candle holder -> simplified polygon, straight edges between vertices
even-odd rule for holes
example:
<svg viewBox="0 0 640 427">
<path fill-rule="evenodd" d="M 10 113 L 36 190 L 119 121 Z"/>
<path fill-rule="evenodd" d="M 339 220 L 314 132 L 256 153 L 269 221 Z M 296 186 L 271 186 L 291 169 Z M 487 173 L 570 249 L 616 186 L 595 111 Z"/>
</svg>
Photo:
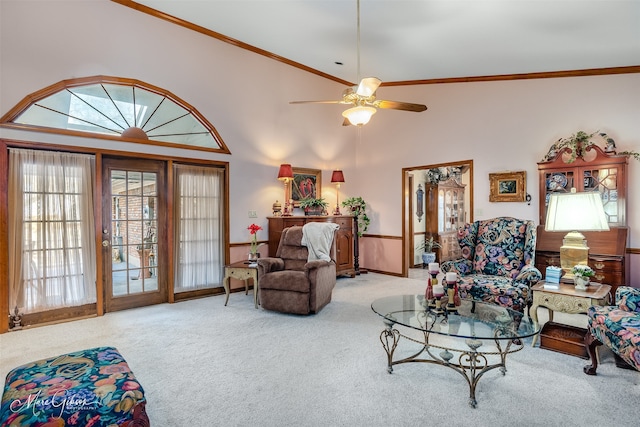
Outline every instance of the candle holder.
<svg viewBox="0 0 640 427">
<path fill-rule="evenodd" d="M 444 296 L 445 295 L 436 295 L 434 299 L 434 306 L 430 307 L 432 312 L 437 316 L 440 315 L 447 315 L 447 311 L 443 307 L 443 302 L 445 306 L 446 304 L 446 300 Z"/>
<path fill-rule="evenodd" d="M 428 271 L 431 277 L 428 280 L 427 288 L 426 292 L 425 297 L 429 302 L 429 307 L 433 308 L 436 307 L 436 298 L 434 290 L 434 286 L 438 286 L 438 281 L 437 276 L 440 271 L 438 263 L 429 263 L 428 266 L 429 270 Z"/>
<path fill-rule="evenodd" d="M 448 300 L 446 308 L 448 312 L 457 312 L 457 308 L 460 304 L 460 300 L 457 291 L 457 274 L 452 272 L 447 272 L 445 276 L 445 280 L 447 287 L 447 294 Z"/>
</svg>

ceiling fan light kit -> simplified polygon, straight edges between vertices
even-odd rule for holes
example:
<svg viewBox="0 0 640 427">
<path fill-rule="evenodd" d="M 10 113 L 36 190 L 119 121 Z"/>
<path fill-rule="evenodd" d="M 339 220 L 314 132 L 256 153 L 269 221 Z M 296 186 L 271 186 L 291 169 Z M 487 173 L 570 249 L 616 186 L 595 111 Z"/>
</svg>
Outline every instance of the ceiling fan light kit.
<svg viewBox="0 0 640 427">
<path fill-rule="evenodd" d="M 376 92 L 382 81 L 375 77 L 367 77 L 361 79 L 357 87 L 347 88 L 343 93 L 341 100 L 319 101 L 293 101 L 289 104 L 317 103 L 330 104 L 339 104 L 352 105 L 352 107 L 344 111 L 341 115 L 346 119 L 343 123 L 343 127 L 351 124 L 357 126 L 361 126 L 369 122 L 373 114 L 375 114 L 378 108 L 417 112 L 425 111 L 427 109 L 426 105 L 376 99 Z M 360 0 L 357 0 L 357 68 L 358 78 L 360 78 Z"/>
<path fill-rule="evenodd" d="M 353 125 L 357 126 L 361 126 L 368 123 L 373 115 L 377 111 L 374 107 L 361 106 L 358 106 L 347 109 L 341 114 L 345 118 Z"/>
</svg>

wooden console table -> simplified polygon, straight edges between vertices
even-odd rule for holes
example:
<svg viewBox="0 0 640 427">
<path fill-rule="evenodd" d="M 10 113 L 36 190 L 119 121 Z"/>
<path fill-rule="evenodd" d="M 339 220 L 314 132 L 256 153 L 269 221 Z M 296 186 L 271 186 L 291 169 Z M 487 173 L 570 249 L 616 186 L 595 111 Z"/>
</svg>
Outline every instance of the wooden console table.
<svg viewBox="0 0 640 427">
<path fill-rule="evenodd" d="M 302 226 L 308 222 L 330 222 L 338 224 L 339 228 L 336 235 L 336 273 L 338 276 L 343 275 L 348 275 L 355 278 L 354 259 L 354 216 L 345 215 L 343 216 L 290 216 L 268 217 L 269 253 L 269 257 L 275 257 L 282 233 L 282 229 L 293 226 Z"/>
</svg>

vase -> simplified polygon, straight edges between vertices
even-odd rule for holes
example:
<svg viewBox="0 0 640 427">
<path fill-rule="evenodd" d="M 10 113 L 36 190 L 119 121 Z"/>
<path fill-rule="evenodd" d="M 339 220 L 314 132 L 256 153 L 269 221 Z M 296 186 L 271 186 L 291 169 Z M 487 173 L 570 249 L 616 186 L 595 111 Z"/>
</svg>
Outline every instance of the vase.
<svg viewBox="0 0 640 427">
<path fill-rule="evenodd" d="M 260 257 L 260 253 L 256 252 L 257 253 L 251 253 L 251 251 L 248 255 L 248 260 L 252 262 L 257 262 L 257 261 Z"/>
<path fill-rule="evenodd" d="M 574 279 L 575 289 L 580 290 L 586 290 L 587 286 L 589 285 L 589 279 L 588 277 L 580 276 L 576 275 Z"/>
<path fill-rule="evenodd" d="M 429 263 L 431 263 L 435 262 L 436 256 L 437 255 L 433 252 L 423 252 L 422 255 L 423 265 L 423 269 L 427 267 Z"/>
</svg>

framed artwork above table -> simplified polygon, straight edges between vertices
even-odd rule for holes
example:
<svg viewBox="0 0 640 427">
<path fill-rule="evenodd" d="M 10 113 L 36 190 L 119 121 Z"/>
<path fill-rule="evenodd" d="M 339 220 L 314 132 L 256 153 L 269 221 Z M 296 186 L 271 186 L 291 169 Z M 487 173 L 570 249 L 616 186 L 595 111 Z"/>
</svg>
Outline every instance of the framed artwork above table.
<svg viewBox="0 0 640 427">
<path fill-rule="evenodd" d="M 293 205 L 297 208 L 301 206 L 299 201 L 307 197 L 314 198 L 321 198 L 322 171 L 319 169 L 315 169 L 292 167 L 293 179 L 288 184 L 290 187 L 289 192 L 293 201 Z"/>
</svg>

